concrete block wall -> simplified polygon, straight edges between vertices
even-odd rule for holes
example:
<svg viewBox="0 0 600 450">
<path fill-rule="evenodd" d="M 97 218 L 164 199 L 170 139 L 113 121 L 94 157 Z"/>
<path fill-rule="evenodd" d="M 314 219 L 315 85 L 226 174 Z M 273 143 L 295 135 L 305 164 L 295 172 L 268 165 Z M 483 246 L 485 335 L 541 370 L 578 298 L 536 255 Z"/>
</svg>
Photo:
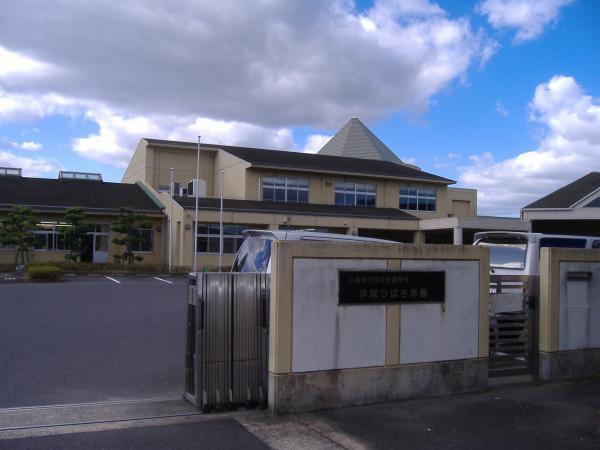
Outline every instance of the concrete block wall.
<svg viewBox="0 0 600 450">
<path fill-rule="evenodd" d="M 542 380 L 553 381 L 591 377 L 600 374 L 600 250 L 591 250 L 547 248 L 541 250 L 540 271 L 540 301 L 539 376 Z"/>
<path fill-rule="evenodd" d="M 282 241 L 274 243 L 272 260 L 271 321 L 269 371 L 269 408 L 276 414 L 387 401 L 413 397 L 432 396 L 487 389 L 489 273 L 489 254 L 485 248 L 455 246 L 348 244 Z M 435 271 L 446 271 L 446 301 L 442 304 L 394 304 L 338 305 L 338 273 L 339 269 Z"/>
</svg>

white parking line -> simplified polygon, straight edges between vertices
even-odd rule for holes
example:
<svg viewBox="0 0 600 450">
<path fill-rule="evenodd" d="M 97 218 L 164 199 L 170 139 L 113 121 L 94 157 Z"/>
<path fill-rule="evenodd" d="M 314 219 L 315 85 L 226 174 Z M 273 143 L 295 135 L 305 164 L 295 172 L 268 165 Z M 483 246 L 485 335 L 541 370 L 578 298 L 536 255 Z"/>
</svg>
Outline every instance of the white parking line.
<svg viewBox="0 0 600 450">
<path fill-rule="evenodd" d="M 106 276 L 104 277 L 118 284 L 121 284 L 121 282 L 113 278 Z"/>
<path fill-rule="evenodd" d="M 160 281 L 171 284 L 174 282 L 170 281 L 157 277 L 153 276 L 152 278 L 153 278 Z"/>
</svg>

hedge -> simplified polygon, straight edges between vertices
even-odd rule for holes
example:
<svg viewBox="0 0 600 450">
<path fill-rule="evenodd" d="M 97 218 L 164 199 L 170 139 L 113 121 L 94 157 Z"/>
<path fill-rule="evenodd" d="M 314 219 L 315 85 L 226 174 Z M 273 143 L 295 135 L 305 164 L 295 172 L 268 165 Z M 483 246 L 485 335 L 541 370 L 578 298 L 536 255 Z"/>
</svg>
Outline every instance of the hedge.
<svg viewBox="0 0 600 450">
<path fill-rule="evenodd" d="M 27 272 L 28 278 L 32 280 L 41 281 L 57 281 L 62 279 L 63 275 L 63 271 L 58 267 L 50 265 L 34 265 L 28 267 Z"/>
</svg>

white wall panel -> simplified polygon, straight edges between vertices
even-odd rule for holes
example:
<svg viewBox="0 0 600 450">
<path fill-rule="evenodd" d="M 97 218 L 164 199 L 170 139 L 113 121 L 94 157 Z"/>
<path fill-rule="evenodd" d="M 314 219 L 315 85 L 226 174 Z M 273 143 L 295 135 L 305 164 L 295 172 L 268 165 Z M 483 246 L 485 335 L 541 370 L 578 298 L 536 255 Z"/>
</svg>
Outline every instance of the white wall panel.
<svg viewBox="0 0 600 450">
<path fill-rule="evenodd" d="M 475 261 L 451 261 L 406 260 L 402 262 L 402 270 L 415 270 L 446 271 L 446 304 L 401 304 L 400 345 L 400 364 L 475 358 L 478 356 L 479 291 L 479 263 Z"/>
<path fill-rule="evenodd" d="M 293 275 L 293 325 L 292 368 L 293 372 L 302 372 L 380 366 L 385 365 L 386 321 L 386 305 L 364 305 L 338 306 L 338 269 L 382 270 L 387 268 L 386 260 L 319 259 L 301 258 L 294 260 Z"/>
<path fill-rule="evenodd" d="M 573 350 L 591 348 L 600 348 L 600 263 L 586 262 L 561 262 L 560 267 L 560 293 L 559 342 L 559 350 Z M 592 272 L 591 280 L 567 280 L 567 272 Z"/>
</svg>

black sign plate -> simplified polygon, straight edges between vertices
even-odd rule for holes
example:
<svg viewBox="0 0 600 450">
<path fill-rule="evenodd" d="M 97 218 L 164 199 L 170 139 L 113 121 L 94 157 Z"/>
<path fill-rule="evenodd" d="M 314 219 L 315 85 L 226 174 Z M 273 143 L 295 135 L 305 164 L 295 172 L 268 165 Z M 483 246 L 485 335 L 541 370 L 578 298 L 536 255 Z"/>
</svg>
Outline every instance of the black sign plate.
<svg viewBox="0 0 600 450">
<path fill-rule="evenodd" d="M 367 271 L 341 270 L 339 274 L 339 304 L 370 304 L 393 303 L 436 303 L 445 302 L 445 271 Z"/>
</svg>

